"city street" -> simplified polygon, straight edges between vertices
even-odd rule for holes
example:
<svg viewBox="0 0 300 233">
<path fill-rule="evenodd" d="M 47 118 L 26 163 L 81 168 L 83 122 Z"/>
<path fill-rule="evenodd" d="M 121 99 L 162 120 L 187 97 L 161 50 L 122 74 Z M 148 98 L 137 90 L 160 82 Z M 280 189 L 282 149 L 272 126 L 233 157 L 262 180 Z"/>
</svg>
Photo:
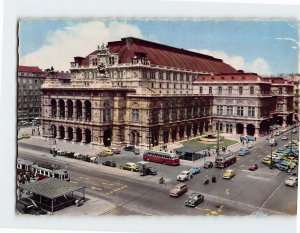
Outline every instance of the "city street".
<svg viewBox="0 0 300 233">
<path fill-rule="evenodd" d="M 183 161 L 181 165 L 177 167 L 173 167 L 154 163 L 149 163 L 151 166 L 156 168 L 158 172 L 158 176 L 142 176 L 138 173 L 118 169 L 118 165 L 127 162 L 137 162 L 142 161 L 142 155 L 135 155 L 131 152 L 122 151 L 122 154 L 104 158 L 100 158 L 100 164 L 95 164 L 59 156 L 54 157 L 44 150 L 42 151 L 37 151 L 37 147 L 30 148 L 27 144 L 26 149 L 19 147 L 19 157 L 23 158 L 36 162 L 43 162 L 47 161 L 53 163 L 58 164 L 70 171 L 71 177 L 71 182 L 78 183 L 87 187 L 87 193 L 93 197 L 102 199 L 110 202 L 114 205 L 110 210 L 100 214 L 117 215 L 183 215 L 248 215 L 254 212 L 258 211 L 268 215 L 295 215 L 297 210 L 296 206 L 297 198 L 297 188 L 289 187 L 284 184 L 284 180 L 288 177 L 288 173 L 280 171 L 276 169 L 270 169 L 261 163 L 260 160 L 271 152 L 271 148 L 268 144 L 268 140 L 263 139 L 254 143 L 250 153 L 243 157 L 239 157 L 237 162 L 228 168 L 236 170 L 236 176 L 229 180 L 222 180 L 223 170 L 218 168 L 204 169 L 202 168 L 204 161 Z M 178 198 L 173 198 L 169 197 L 168 192 L 173 186 L 177 184 L 176 177 L 182 170 L 187 170 L 196 165 L 201 167 L 201 173 L 196 175 L 190 180 L 186 182 L 190 191 Z M 205 201 L 195 208 L 189 208 L 185 207 L 184 203 L 189 193 L 194 191 L 202 193 L 205 197 Z M 214 174 L 217 178 L 217 183 L 211 183 L 208 185 L 204 185 L 204 180 L 205 176 L 211 177 Z M 101 163 L 106 160 L 114 160 L 117 164 L 117 168 L 105 167 Z M 249 165 L 257 163 L 259 168 L 255 171 L 248 171 Z M 278 147 L 283 146 L 286 142 L 277 137 Z M 158 184 L 158 180 L 162 174 L 166 182 L 165 184 Z M 211 160 L 214 158 L 206 158 Z"/>
</svg>

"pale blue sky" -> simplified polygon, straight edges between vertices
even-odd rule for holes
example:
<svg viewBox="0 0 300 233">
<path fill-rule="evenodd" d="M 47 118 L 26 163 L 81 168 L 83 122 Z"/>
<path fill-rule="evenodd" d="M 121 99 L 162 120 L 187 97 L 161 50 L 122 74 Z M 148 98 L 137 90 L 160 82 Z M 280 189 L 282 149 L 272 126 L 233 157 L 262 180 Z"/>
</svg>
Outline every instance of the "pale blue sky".
<svg viewBox="0 0 300 233">
<path fill-rule="evenodd" d="M 299 28 L 297 21 L 287 20 L 246 20 L 242 21 L 234 20 L 123 20 L 85 20 L 31 20 L 21 21 L 19 27 L 19 53 L 21 58 L 20 63 L 26 65 L 37 65 L 43 68 L 53 65 L 61 69 L 67 69 L 74 56 L 86 56 L 96 48 L 97 44 L 113 40 L 119 40 L 123 37 L 130 35 L 180 48 L 194 50 L 209 54 L 222 59 L 236 68 L 263 74 L 297 73 L 299 64 L 298 58 L 299 50 Z M 58 57 L 63 60 L 57 61 Z"/>
</svg>

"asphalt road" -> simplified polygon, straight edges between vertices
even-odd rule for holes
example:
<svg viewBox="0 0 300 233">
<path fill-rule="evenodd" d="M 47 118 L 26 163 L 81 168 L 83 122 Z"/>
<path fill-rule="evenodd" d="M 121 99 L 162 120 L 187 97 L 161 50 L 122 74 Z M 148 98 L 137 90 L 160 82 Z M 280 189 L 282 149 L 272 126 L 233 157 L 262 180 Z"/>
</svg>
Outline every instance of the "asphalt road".
<svg viewBox="0 0 300 233">
<path fill-rule="evenodd" d="M 35 162 L 48 160 L 67 167 L 71 175 L 71 181 L 87 186 L 87 193 L 93 196 L 107 200 L 113 203 L 115 207 L 106 213 L 108 215 L 130 215 L 134 214 L 145 215 L 224 215 L 228 216 L 239 215 L 248 215 L 255 211 L 259 211 L 269 214 L 276 214 L 295 215 L 297 211 L 297 188 L 288 187 L 284 185 L 284 181 L 288 175 L 287 173 L 278 171 L 277 169 L 270 169 L 260 162 L 264 156 L 270 154 L 271 149 L 268 144 L 267 140 L 254 143 L 251 153 L 243 157 L 238 157 L 237 163 L 229 167 L 236 170 L 236 176 L 230 180 L 226 180 L 222 179 L 223 170 L 218 168 L 206 169 L 201 168 L 201 173 L 195 176 L 190 180 L 186 182 L 189 188 L 189 192 L 178 198 L 173 198 L 169 197 L 168 192 L 177 183 L 176 176 L 183 170 L 187 170 L 191 167 L 187 165 L 182 165 L 174 167 L 151 163 L 151 166 L 156 167 L 158 171 L 158 176 L 154 177 L 146 177 L 141 181 L 138 173 L 126 171 L 122 171 L 118 168 L 112 168 L 104 167 L 100 164 L 92 164 L 72 159 L 63 158 L 68 162 L 64 162 L 58 157 L 53 158 L 43 150 L 35 155 L 19 149 L 19 157 L 28 159 Z M 192 190 L 205 194 L 205 202 L 194 208 L 185 207 L 184 202 L 188 195 Z M 119 164 L 127 162 L 137 162 L 142 160 L 140 156 L 135 155 L 130 152 L 125 152 L 121 154 L 106 158 L 101 158 L 100 162 L 109 159 L 113 159 Z M 204 185 L 203 180 L 206 175 L 210 177 L 214 174 L 217 178 L 217 184 Z M 258 170 L 252 172 L 247 169 L 252 163 L 257 163 L 259 166 Z M 161 174 L 165 178 L 166 183 L 162 185 L 157 182 Z M 288 142 L 278 139 L 278 148 Z M 40 149 L 35 147 L 34 151 L 40 151 Z"/>
</svg>

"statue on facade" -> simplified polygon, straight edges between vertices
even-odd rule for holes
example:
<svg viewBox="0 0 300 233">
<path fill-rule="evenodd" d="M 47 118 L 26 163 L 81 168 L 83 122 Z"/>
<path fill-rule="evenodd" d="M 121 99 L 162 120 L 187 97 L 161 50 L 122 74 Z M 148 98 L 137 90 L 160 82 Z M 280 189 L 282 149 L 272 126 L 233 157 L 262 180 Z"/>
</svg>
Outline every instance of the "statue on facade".
<svg viewBox="0 0 300 233">
<path fill-rule="evenodd" d="M 52 78 L 57 77 L 58 73 L 58 71 L 55 71 L 53 67 L 54 66 L 50 66 L 52 67 L 45 70 L 48 74 L 48 76 Z"/>
<path fill-rule="evenodd" d="M 102 63 L 98 66 L 98 70 L 101 76 L 106 76 L 108 72 L 107 73 L 107 68 L 106 68 L 104 63 Z"/>
</svg>

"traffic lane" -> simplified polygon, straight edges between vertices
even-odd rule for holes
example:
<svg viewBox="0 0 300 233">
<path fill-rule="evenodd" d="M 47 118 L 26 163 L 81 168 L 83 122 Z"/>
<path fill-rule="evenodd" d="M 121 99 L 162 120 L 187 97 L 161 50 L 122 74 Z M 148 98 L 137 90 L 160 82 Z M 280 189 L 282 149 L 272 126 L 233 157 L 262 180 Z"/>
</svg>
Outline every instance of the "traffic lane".
<svg viewBox="0 0 300 233">
<path fill-rule="evenodd" d="M 218 185 L 219 187 L 214 189 L 212 193 L 217 196 L 227 198 L 236 201 L 248 204 L 259 207 L 263 204 L 264 201 L 268 199 L 271 194 L 279 187 L 281 183 L 284 178 L 282 177 L 278 178 L 274 178 L 273 179 L 271 175 L 268 179 L 261 175 L 255 176 L 257 174 L 246 171 L 240 171 L 237 175 L 230 180 L 221 180 Z"/>
<path fill-rule="evenodd" d="M 297 213 L 297 187 L 292 187 L 286 186 L 284 182 L 286 178 L 286 174 L 282 173 L 280 175 L 282 179 L 280 186 L 275 190 L 273 192 L 268 199 L 265 200 L 262 207 L 276 211 L 279 211 L 284 212 L 290 215 L 296 215 Z"/>
</svg>

